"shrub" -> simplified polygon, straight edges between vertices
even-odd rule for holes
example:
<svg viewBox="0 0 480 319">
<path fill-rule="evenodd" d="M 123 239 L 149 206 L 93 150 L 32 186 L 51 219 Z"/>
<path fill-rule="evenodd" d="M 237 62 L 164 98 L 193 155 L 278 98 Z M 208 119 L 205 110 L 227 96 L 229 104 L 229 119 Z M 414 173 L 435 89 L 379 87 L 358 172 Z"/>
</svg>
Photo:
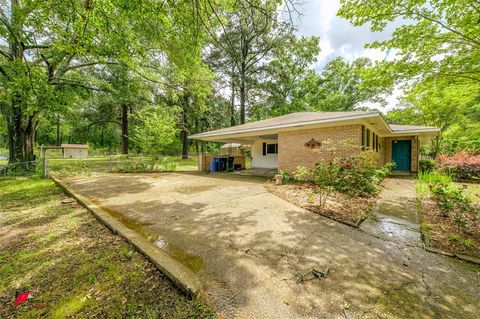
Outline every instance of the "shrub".
<svg viewBox="0 0 480 319">
<path fill-rule="evenodd" d="M 375 152 L 369 151 L 365 151 L 356 156 L 352 157 L 351 159 L 345 160 L 339 162 L 339 172 L 337 182 L 335 185 L 337 191 L 353 196 L 368 196 L 377 193 L 380 189 L 380 183 L 391 171 L 394 167 L 394 163 L 388 163 L 383 166 L 378 166 L 378 156 Z"/>
<path fill-rule="evenodd" d="M 419 173 L 416 185 L 419 194 L 423 196 L 430 193 L 444 217 L 452 216 L 455 221 L 459 226 L 463 227 L 467 226 L 466 214 L 473 214 L 475 211 L 471 204 L 471 200 L 465 193 L 463 189 L 453 184 L 451 176 L 439 173 L 440 172 L 431 172 L 429 173 Z"/>
<path fill-rule="evenodd" d="M 282 181 L 285 183 L 289 183 L 291 181 L 292 177 L 287 171 L 280 171 L 280 175 L 282 176 Z"/>
<path fill-rule="evenodd" d="M 467 212 L 472 210 L 469 199 L 464 193 L 462 189 L 456 186 L 451 183 L 448 184 L 440 182 L 436 182 L 430 185 L 430 189 L 441 211 L 444 216 L 448 216 L 452 212 Z"/>
<path fill-rule="evenodd" d="M 419 172 L 422 173 L 426 173 L 431 172 L 434 170 L 435 166 L 435 161 L 433 160 L 420 160 L 419 163 Z"/>
<path fill-rule="evenodd" d="M 480 155 L 460 154 L 455 154 L 453 155 L 442 155 L 438 156 L 437 161 L 437 169 L 440 171 L 450 175 L 457 179 L 480 179 Z"/>
<path fill-rule="evenodd" d="M 335 186 L 337 182 L 338 173 L 338 169 L 334 163 L 332 162 L 327 164 L 319 163 L 312 169 L 311 173 L 315 187 L 314 185 L 313 193 L 319 196 L 319 204 L 320 208 L 323 208 L 325 204 L 327 199 L 335 189 Z"/>
<path fill-rule="evenodd" d="M 294 178 L 295 181 L 300 182 L 311 182 L 312 180 L 312 174 L 310 170 L 303 166 L 298 166 L 293 174 Z"/>
</svg>

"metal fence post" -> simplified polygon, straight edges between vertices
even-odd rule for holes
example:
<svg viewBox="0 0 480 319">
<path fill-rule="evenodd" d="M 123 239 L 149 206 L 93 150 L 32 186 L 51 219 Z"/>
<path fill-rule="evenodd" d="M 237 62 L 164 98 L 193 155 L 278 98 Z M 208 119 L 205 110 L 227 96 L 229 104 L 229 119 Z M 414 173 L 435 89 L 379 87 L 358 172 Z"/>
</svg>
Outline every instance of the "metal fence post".
<svg viewBox="0 0 480 319">
<path fill-rule="evenodd" d="M 46 156 L 42 159 L 44 159 L 43 161 L 44 177 L 45 178 L 47 178 L 47 158 Z"/>
</svg>

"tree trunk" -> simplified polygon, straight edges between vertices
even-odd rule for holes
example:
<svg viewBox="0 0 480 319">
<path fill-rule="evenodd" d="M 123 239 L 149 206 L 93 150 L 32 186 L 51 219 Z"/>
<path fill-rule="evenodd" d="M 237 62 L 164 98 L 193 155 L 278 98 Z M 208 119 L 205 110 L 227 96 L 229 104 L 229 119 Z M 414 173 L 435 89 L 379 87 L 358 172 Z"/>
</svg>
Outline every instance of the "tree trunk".
<svg viewBox="0 0 480 319">
<path fill-rule="evenodd" d="M 230 112 L 231 122 L 231 126 L 235 126 L 236 125 L 235 114 L 235 85 L 233 75 L 234 69 L 232 68 L 231 84 L 231 88 L 230 107 Z"/>
<path fill-rule="evenodd" d="M 186 105 L 184 104 L 182 112 L 182 128 L 181 132 L 182 148 L 182 159 L 189 159 L 189 155 L 188 150 L 189 146 L 188 133 L 187 122 Z M 188 97 L 185 97 L 185 99 L 184 103 L 188 103 Z"/>
<path fill-rule="evenodd" d="M 24 116 L 21 107 L 17 105 L 13 105 L 10 111 L 7 119 L 6 117 L 8 130 L 9 154 L 9 164 L 15 163 L 28 162 L 35 160 L 34 152 L 35 130 L 36 129 L 33 116 Z M 21 169 L 27 169 L 31 167 L 33 163 L 26 163 L 15 167 Z"/>
<path fill-rule="evenodd" d="M 128 130 L 129 119 L 128 118 L 128 107 L 125 103 L 123 104 L 122 105 L 122 116 L 121 121 L 122 141 L 122 154 L 128 154 L 129 149 Z"/>
<path fill-rule="evenodd" d="M 61 115 L 57 114 L 57 120 L 56 137 L 56 145 L 59 146 L 61 145 L 60 134 L 60 116 Z"/>
<path fill-rule="evenodd" d="M 245 102 L 245 80 L 243 75 L 241 75 L 240 82 L 239 92 L 240 98 L 240 124 L 245 124 L 245 120 L 246 116 L 245 115 L 246 112 L 245 107 L 246 109 Z"/>
</svg>

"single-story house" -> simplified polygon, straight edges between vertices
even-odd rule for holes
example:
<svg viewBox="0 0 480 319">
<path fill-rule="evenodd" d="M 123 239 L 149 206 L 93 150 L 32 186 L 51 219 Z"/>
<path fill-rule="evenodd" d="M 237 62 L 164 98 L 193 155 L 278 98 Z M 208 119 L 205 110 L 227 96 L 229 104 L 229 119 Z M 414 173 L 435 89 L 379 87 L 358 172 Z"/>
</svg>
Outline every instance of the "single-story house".
<svg viewBox="0 0 480 319">
<path fill-rule="evenodd" d="M 440 129 L 433 127 L 406 125 L 388 125 L 381 113 L 376 111 L 351 111 L 349 112 L 299 112 L 250 123 L 192 135 L 188 138 L 206 141 L 246 144 L 251 145 L 252 168 L 266 168 L 292 172 L 299 166 L 312 167 L 318 162 L 331 160 L 332 152 L 322 152 L 322 146 L 326 143 L 335 144 L 335 157 L 348 157 L 368 148 L 378 153 L 380 165 L 393 160 L 396 164 L 396 171 L 410 173 L 418 173 L 419 161 L 419 151 L 420 145 L 427 142 L 439 133 Z M 346 139 L 351 142 L 345 144 Z"/>
<path fill-rule="evenodd" d="M 61 144 L 61 148 L 63 152 L 63 158 L 75 158 L 79 159 L 88 157 L 88 149 L 89 149 L 88 145 L 84 144 Z"/>
</svg>

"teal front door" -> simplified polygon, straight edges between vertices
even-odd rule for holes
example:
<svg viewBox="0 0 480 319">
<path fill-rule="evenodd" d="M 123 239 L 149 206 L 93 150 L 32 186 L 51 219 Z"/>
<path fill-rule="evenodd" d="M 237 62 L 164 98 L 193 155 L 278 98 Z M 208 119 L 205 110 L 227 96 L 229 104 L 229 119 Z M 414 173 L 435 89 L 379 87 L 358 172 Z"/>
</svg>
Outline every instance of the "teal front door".
<svg viewBox="0 0 480 319">
<path fill-rule="evenodd" d="M 410 171 L 411 165 L 411 140 L 399 140 L 392 142 L 392 159 L 396 164 L 395 171 Z"/>
</svg>

